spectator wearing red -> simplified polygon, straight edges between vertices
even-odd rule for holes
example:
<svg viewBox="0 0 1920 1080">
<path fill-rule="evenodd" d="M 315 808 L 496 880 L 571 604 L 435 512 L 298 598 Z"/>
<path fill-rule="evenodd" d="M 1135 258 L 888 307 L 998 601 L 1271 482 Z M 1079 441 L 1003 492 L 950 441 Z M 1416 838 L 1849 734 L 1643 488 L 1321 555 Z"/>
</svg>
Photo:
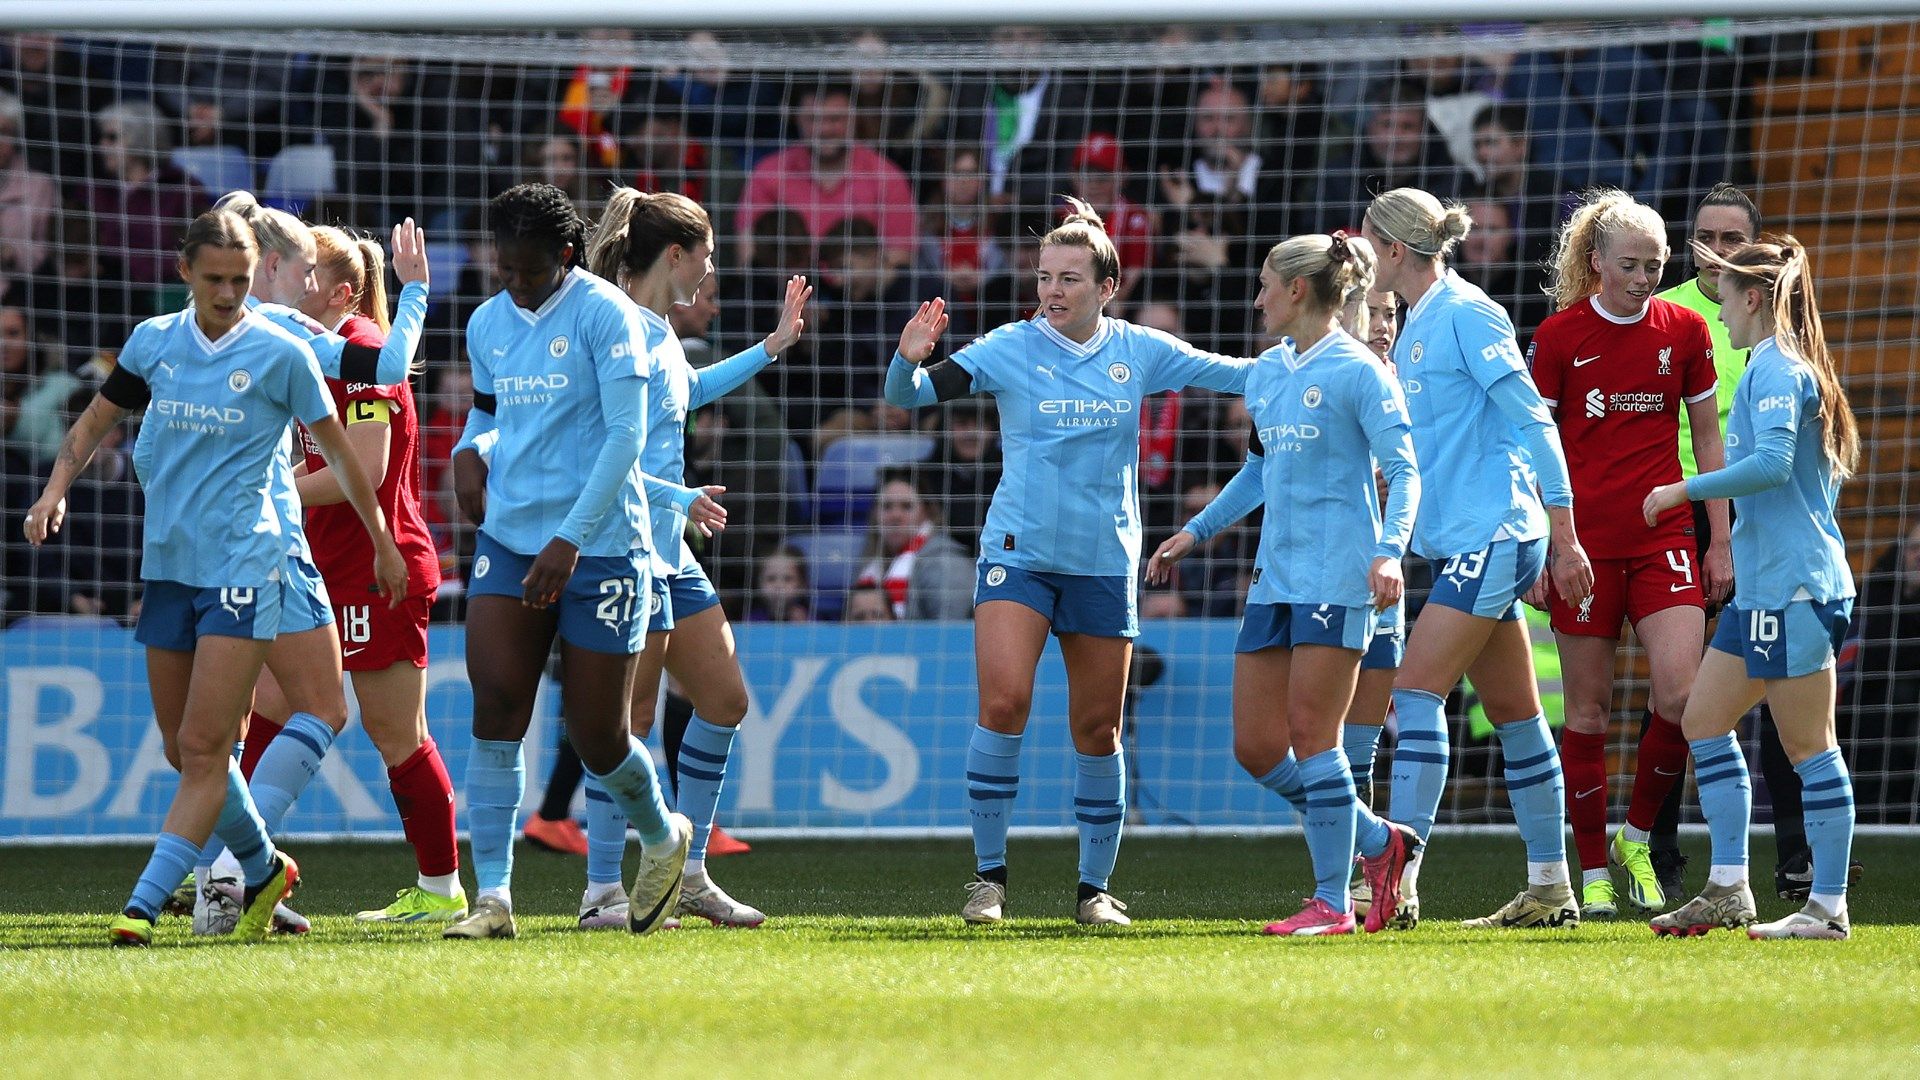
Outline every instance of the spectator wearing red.
<svg viewBox="0 0 1920 1080">
<path fill-rule="evenodd" d="M 1007 255 L 995 236 L 988 199 L 983 154 L 975 147 L 957 147 L 950 153 L 933 197 L 923 210 L 920 264 L 944 276 L 950 286 L 950 301 L 964 304 L 978 299 L 985 278 L 1004 267 Z"/>
<path fill-rule="evenodd" d="M 768 209 L 787 208 L 799 213 L 812 236 L 818 239 L 842 221 L 855 216 L 871 220 L 893 266 L 911 263 L 918 237 L 917 204 L 905 173 L 885 156 L 854 138 L 856 119 L 851 91 L 843 85 L 820 83 L 805 87 L 796 99 L 793 116 L 801 141 L 761 161 L 754 169 L 739 200 L 736 227 L 744 237 L 757 218 Z"/>
<path fill-rule="evenodd" d="M 967 620 L 973 615 L 974 561 L 965 548 L 941 527 L 937 510 L 927 502 L 911 474 L 904 470 L 889 470 L 881 476 L 865 553 L 866 561 L 854 585 L 860 588 L 883 588 L 896 618 L 912 620 Z"/>
<path fill-rule="evenodd" d="M 1154 252 L 1154 223 L 1151 213 L 1125 196 L 1125 163 L 1120 144 L 1113 134 L 1098 131 L 1090 134 L 1081 142 L 1072 159 L 1077 178 L 1077 195 L 1102 215 L 1123 267 L 1145 268 L 1151 265 Z M 1124 317 L 1129 298 L 1135 293 L 1141 277 L 1136 273 L 1122 277 L 1112 303 L 1115 317 Z M 1062 203 L 1062 216 L 1070 209 Z"/>
<path fill-rule="evenodd" d="M 627 93 L 631 76 L 630 69 L 621 64 L 581 64 L 561 92 L 560 105 L 556 117 L 560 125 L 580 136 L 598 168 L 613 168 L 619 162 L 619 142 L 612 129 L 611 120 Z M 589 30 L 584 37 L 591 42 L 607 42 L 611 48 L 629 42 L 632 32 L 624 29 Z"/>
<path fill-rule="evenodd" d="M 623 172 L 634 189 L 649 192 L 674 192 L 699 202 L 706 201 L 711 164 L 708 146 L 689 132 L 685 105 L 675 90 L 659 82 L 649 82 L 629 94 L 618 123 Z"/>
</svg>

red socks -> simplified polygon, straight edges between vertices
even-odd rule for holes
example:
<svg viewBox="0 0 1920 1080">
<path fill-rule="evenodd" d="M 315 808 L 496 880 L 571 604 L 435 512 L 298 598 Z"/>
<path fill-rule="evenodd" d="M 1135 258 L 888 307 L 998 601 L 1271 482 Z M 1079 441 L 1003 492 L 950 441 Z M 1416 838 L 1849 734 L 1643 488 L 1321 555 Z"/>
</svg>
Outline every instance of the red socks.
<svg viewBox="0 0 1920 1080">
<path fill-rule="evenodd" d="M 243 778 L 250 779 L 258 762 L 268 745 L 282 731 L 282 725 L 271 720 L 256 712 L 250 712 L 248 728 L 240 761 L 240 766 Z"/>
<path fill-rule="evenodd" d="M 1639 746 L 1638 763 L 1626 820 L 1633 828 L 1650 831 L 1665 800 L 1684 775 L 1690 747 L 1678 725 L 1654 713 Z"/>
<path fill-rule="evenodd" d="M 1569 818 L 1582 870 L 1604 869 L 1607 865 L 1608 839 L 1606 835 L 1609 803 L 1605 736 L 1601 734 L 1582 734 L 1569 729 L 1562 729 L 1561 758 Z"/>
<path fill-rule="evenodd" d="M 455 812 L 451 782 L 434 740 L 429 736 L 419 749 L 402 763 L 387 772 L 406 838 L 415 851 L 419 872 L 427 877 L 455 873 L 459 865 L 455 825 Z"/>
</svg>

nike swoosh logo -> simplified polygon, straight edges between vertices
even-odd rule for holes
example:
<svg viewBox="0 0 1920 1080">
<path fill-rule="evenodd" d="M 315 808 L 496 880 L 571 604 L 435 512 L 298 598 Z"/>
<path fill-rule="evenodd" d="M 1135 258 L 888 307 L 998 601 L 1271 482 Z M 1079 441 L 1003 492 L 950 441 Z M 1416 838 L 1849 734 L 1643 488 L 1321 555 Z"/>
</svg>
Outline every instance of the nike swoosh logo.
<svg viewBox="0 0 1920 1080">
<path fill-rule="evenodd" d="M 1604 786 L 1596 786 L 1583 792 L 1577 792 L 1575 798 L 1586 798 L 1600 792 Z"/>
<path fill-rule="evenodd" d="M 1666 770 L 1656 767 L 1654 771 L 1657 775 L 1664 776 L 1677 776 L 1681 775 L 1681 770 Z"/>
<path fill-rule="evenodd" d="M 1600 355 L 1584 358 L 1576 358 L 1573 362 L 1573 366 L 1577 368 L 1581 367 L 1601 359 Z"/>
<path fill-rule="evenodd" d="M 366 647 L 357 648 L 343 651 L 343 657 L 350 657 L 362 652 L 366 651 Z"/>
<path fill-rule="evenodd" d="M 1688 584 L 1670 584 L 1669 589 L 1671 593 L 1693 589 L 1695 586 Z"/>
</svg>

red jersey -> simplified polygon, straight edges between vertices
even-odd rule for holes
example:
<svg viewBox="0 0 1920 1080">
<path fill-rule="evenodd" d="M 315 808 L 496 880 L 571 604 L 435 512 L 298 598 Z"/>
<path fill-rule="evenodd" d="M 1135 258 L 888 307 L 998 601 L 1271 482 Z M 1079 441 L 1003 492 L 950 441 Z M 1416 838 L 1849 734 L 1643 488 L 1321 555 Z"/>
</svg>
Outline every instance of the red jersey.
<svg viewBox="0 0 1920 1080">
<path fill-rule="evenodd" d="M 1597 298 L 1586 299 L 1541 321 L 1528 352 L 1533 379 L 1554 414 L 1568 462 L 1580 541 L 1594 559 L 1623 559 L 1692 544 L 1693 517 L 1684 508 L 1664 514 L 1657 528 L 1647 528 L 1640 509 L 1652 488 L 1683 479 L 1677 451 L 1679 415 L 1685 404 L 1713 397 L 1717 379 L 1709 330 L 1699 313 L 1655 297 L 1639 317 L 1622 321 L 1599 308 Z"/>
<path fill-rule="evenodd" d="M 410 384 L 406 381 L 386 387 L 326 379 L 342 423 L 352 424 L 355 403 L 384 403 L 389 415 L 390 446 L 387 472 L 378 489 L 378 499 L 409 573 L 409 596 L 431 596 L 441 581 L 439 557 L 420 504 L 421 475 L 419 421 Z M 353 605 L 374 592 L 372 543 L 358 515 L 348 502 L 306 509 L 305 525 L 314 559 L 335 605 Z M 335 331 L 352 343 L 379 348 L 385 338 L 374 321 L 354 314 Z M 300 431 L 308 472 L 327 467 L 305 428 Z"/>
</svg>

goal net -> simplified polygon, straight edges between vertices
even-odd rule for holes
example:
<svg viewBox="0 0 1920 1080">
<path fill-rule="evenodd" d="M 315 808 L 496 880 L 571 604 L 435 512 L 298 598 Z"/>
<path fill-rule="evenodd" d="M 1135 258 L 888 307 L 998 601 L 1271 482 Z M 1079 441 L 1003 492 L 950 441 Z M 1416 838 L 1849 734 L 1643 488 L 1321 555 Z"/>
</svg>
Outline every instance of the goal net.
<svg viewBox="0 0 1920 1080">
<path fill-rule="evenodd" d="M 1839 728 L 1866 823 L 1913 824 L 1920 813 L 1920 534 L 1913 531 L 1916 245 L 1920 238 L 1920 23 L 1847 19 L 1446 25 L 1340 24 L 810 31 L 374 34 L 349 31 L 13 34 L 0 41 L 0 401 L 5 519 L 0 535 L 0 841 L 150 837 L 172 791 L 136 642 L 141 496 L 130 470 L 131 425 L 108 442 L 74 490 L 68 527 L 54 544 L 29 548 L 20 529 L 60 443 L 138 319 L 184 305 L 172 255 L 187 221 L 224 191 L 244 187 L 308 220 L 381 235 L 405 216 L 427 229 L 433 296 L 419 384 L 424 494 L 448 579 L 435 606 L 427 717 L 459 785 L 471 729 L 459 586 L 475 539 L 452 501 L 447 458 L 471 400 L 462 329 L 493 287 L 485 201 L 514 182 L 549 181 L 594 217 L 614 184 L 683 192 L 708 207 L 717 233 L 716 279 L 672 320 L 697 365 L 734 354 L 771 331 L 788 274 L 816 284 L 804 342 L 735 394 L 695 414 L 688 437 L 689 482 L 726 485 L 731 527 L 697 546 L 734 623 L 751 702 L 720 814 L 728 828 L 921 832 L 965 827 L 965 752 L 977 705 L 970 603 L 979 530 L 1000 469 L 997 418 L 986 398 L 910 413 L 885 406 L 879 388 L 901 326 L 925 298 L 949 301 L 948 349 L 1032 311 L 1037 240 L 1077 194 L 1108 221 L 1125 270 L 1110 312 L 1234 356 L 1266 348 L 1251 304 L 1262 254 L 1285 235 L 1355 227 L 1372 193 L 1408 184 L 1468 202 L 1476 224 L 1455 265 L 1511 310 L 1523 341 L 1548 310 L 1543 260 L 1573 191 L 1621 185 L 1666 217 L 1675 254 L 1663 287 L 1690 280 L 1689 215 L 1704 191 L 1723 180 L 1751 192 L 1770 231 L 1792 232 L 1810 247 L 1826 320 L 1865 439 L 1862 469 L 1844 488 L 1841 522 L 1862 588 L 1840 674 Z M 1134 819 L 1139 825 L 1244 830 L 1289 824 L 1290 813 L 1235 765 L 1231 737 L 1232 646 L 1258 526 L 1249 521 L 1202 547 L 1171 588 L 1142 591 L 1144 627 L 1126 719 Z M 1244 457 L 1246 418 L 1239 401 L 1194 388 L 1148 398 L 1141 413 L 1140 504 L 1149 551 L 1207 501 Z M 294 831 L 366 836 L 398 830 L 379 757 L 359 732 L 345 737 L 288 821 Z M 1016 826 L 1070 828 L 1072 767 L 1063 666 L 1051 646 L 1035 687 Z M 1442 823 L 1511 821 L 1495 747 L 1469 687 L 1452 698 L 1454 765 Z M 1609 755 L 1617 812 L 1630 782 L 1647 688 L 1643 653 L 1622 649 Z M 559 733 L 549 692 L 528 737 L 533 801 Z M 1544 622 L 1534 624 L 1543 691 L 1557 723 L 1558 666 Z"/>
</svg>

